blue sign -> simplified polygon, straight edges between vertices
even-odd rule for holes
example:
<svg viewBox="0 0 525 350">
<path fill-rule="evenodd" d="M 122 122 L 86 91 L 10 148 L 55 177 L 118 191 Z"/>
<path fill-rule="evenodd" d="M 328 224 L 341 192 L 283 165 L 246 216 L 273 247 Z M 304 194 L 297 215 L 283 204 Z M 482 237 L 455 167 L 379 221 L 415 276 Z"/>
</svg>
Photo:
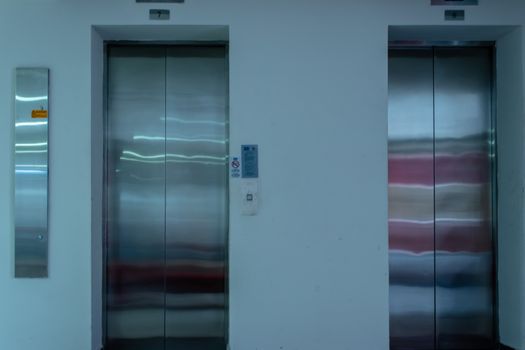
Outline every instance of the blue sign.
<svg viewBox="0 0 525 350">
<path fill-rule="evenodd" d="M 258 178 L 258 145 L 241 145 L 241 156 L 242 174 L 242 178 Z"/>
</svg>

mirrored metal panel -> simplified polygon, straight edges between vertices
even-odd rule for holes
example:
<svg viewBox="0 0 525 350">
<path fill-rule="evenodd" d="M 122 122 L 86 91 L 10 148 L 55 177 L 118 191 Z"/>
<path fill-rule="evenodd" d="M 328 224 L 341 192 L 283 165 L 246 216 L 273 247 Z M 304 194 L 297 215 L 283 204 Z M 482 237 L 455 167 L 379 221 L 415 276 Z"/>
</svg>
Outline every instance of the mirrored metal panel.
<svg viewBox="0 0 525 350">
<path fill-rule="evenodd" d="M 49 70 L 45 68 L 18 68 L 16 72 L 15 107 L 15 277 L 47 277 L 48 273 L 48 100 Z"/>
<path fill-rule="evenodd" d="M 214 47 L 176 46 L 167 50 L 166 153 L 166 349 L 184 349 L 217 350 L 226 349 L 226 259 L 228 224 L 228 171 L 227 64 L 225 47 Z"/>
<path fill-rule="evenodd" d="M 493 294 L 492 193 L 490 146 L 495 141 L 491 138 L 492 52 L 491 48 L 435 48 L 435 214 L 436 270 L 436 333 L 438 349 L 446 350 L 467 349 L 485 350 L 495 349 Z"/>
<path fill-rule="evenodd" d="M 165 262 L 165 144 L 156 140 L 165 138 L 165 50 L 161 48 L 133 47 L 110 47 L 108 56 L 107 117 L 107 267 L 106 273 L 107 341 L 106 348 L 110 350 L 150 349 L 155 350 L 164 348 Z"/>
<path fill-rule="evenodd" d="M 434 332 L 434 201 L 433 187 L 434 177 L 433 152 L 433 79 L 432 75 L 433 57 L 432 49 L 417 49 L 413 50 L 390 50 L 389 57 L 389 195 L 390 273 L 390 333 L 392 350 L 433 350 L 435 341 Z"/>
</svg>

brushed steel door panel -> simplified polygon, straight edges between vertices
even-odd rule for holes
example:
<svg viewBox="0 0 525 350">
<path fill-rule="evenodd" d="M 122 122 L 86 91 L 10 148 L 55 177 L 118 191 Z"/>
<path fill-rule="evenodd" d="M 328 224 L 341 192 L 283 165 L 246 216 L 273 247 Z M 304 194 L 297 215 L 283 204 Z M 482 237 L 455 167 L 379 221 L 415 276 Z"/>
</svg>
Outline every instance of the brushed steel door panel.
<svg viewBox="0 0 525 350">
<path fill-rule="evenodd" d="M 199 349 L 206 350 L 226 348 L 227 308 L 226 290 L 228 215 L 228 121 L 227 59 L 225 47 L 200 47 L 179 46 L 167 48 L 167 132 L 166 145 L 167 150 L 166 227 L 166 339 L 168 349 Z"/>
<path fill-rule="evenodd" d="M 439 349 L 493 349 L 495 345 L 493 305 L 492 214 L 491 162 L 490 158 L 492 98 L 492 50 L 488 48 L 435 48 L 435 151 L 436 251 L 436 318 L 437 344 Z"/>
<path fill-rule="evenodd" d="M 107 282 L 106 306 L 107 326 L 107 339 L 106 348 L 110 350 L 164 350 L 165 222 L 165 144 L 155 139 L 165 139 L 165 49 L 146 47 L 109 47 L 108 72 L 107 165 Z"/>
<path fill-rule="evenodd" d="M 434 246 L 433 151 L 433 88 L 432 71 L 433 61 L 432 50 L 391 50 L 389 54 L 389 203 L 390 271 L 390 348 L 396 350 L 408 349 L 421 350 L 434 350 Z"/>
</svg>

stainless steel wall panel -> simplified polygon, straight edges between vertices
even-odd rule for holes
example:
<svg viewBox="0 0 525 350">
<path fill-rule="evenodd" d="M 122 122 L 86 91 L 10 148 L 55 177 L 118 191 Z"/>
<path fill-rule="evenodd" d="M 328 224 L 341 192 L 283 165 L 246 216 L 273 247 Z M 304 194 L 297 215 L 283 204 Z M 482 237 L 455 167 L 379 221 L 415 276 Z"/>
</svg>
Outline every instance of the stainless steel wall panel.
<svg viewBox="0 0 525 350">
<path fill-rule="evenodd" d="M 228 82 L 226 49 L 222 47 L 204 47 L 179 46 L 167 48 L 167 112 L 166 147 L 167 151 L 166 190 L 166 348 L 183 349 L 225 349 L 227 320 L 226 292 L 228 213 L 228 120 L 227 112 Z"/>
<path fill-rule="evenodd" d="M 435 153 L 436 267 L 436 317 L 437 345 L 439 349 L 495 349 L 493 298 L 492 227 L 492 189 L 490 149 L 491 138 L 492 88 L 492 50 L 488 48 L 435 48 Z"/>
<path fill-rule="evenodd" d="M 407 349 L 420 350 L 434 349 L 434 208 L 433 185 L 434 181 L 433 146 L 433 55 L 431 49 L 418 49 L 416 50 L 390 50 L 389 57 L 389 224 L 390 250 L 390 348 L 397 350 Z"/>
<path fill-rule="evenodd" d="M 47 277 L 48 273 L 48 102 L 49 70 L 44 68 L 18 68 L 16 72 L 15 119 L 15 277 Z"/>
<path fill-rule="evenodd" d="M 164 349 L 165 265 L 165 165 L 166 152 L 164 140 L 165 136 L 165 105 L 166 61 L 164 48 L 140 47 L 110 47 L 108 57 L 107 180 L 107 263 L 107 293 L 106 297 L 107 333 L 106 349 L 111 350 L 159 350 Z"/>
</svg>

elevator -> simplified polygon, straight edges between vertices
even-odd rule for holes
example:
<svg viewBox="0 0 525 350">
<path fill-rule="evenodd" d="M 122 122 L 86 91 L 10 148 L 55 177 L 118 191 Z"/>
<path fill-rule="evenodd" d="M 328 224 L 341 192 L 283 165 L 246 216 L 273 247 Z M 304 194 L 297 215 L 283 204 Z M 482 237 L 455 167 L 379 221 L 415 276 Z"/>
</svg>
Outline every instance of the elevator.
<svg viewBox="0 0 525 350">
<path fill-rule="evenodd" d="M 106 71 L 105 208 L 105 350 L 225 350 L 227 345 L 228 303 L 227 290 L 229 206 L 228 193 L 228 70 L 227 47 L 221 44 L 149 45 L 116 44 L 107 46 Z"/>
<path fill-rule="evenodd" d="M 458 46 L 454 45 L 422 46 L 413 47 L 394 45 L 389 48 L 389 151 L 389 244 L 390 288 L 390 348 L 394 350 L 491 350 L 497 347 L 497 327 L 495 305 L 495 259 L 494 250 L 496 194 L 494 97 L 493 48 L 488 44 Z"/>
</svg>

